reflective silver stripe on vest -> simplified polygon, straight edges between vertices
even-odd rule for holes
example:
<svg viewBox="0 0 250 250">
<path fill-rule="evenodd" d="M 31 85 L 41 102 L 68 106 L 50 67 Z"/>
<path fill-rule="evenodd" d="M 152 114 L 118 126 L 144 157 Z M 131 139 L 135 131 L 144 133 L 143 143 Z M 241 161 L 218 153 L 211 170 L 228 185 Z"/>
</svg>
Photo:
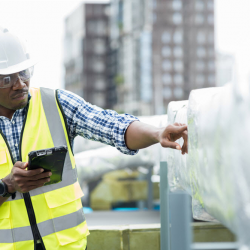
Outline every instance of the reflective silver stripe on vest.
<svg viewBox="0 0 250 250">
<path fill-rule="evenodd" d="M 66 140 L 64 131 L 61 120 L 58 110 L 55 95 L 55 91 L 51 89 L 45 88 L 40 88 L 42 102 L 46 117 L 51 135 L 53 142 L 55 147 L 65 145 L 67 146 L 67 142 Z M 51 191 L 70 185 L 74 184 L 77 180 L 77 170 L 72 168 L 69 152 L 70 148 L 69 147 L 66 155 L 65 162 L 63 170 L 62 181 L 59 183 L 42 187 L 40 189 L 42 189 L 42 193 Z M 39 193 L 39 189 L 38 189 L 30 192 L 31 195 L 37 195 L 37 190 Z"/>
<path fill-rule="evenodd" d="M 63 231 L 61 230 L 69 229 L 75 227 L 79 225 L 85 221 L 85 218 L 83 213 L 83 209 L 82 208 L 77 211 L 73 213 L 63 216 L 48 220 L 37 224 L 41 235 L 43 237 L 53 233 Z M 32 227 L 28 226 L 27 227 L 23 227 L 11 229 L 1 229 L 0 232 L 0 243 L 11 243 L 15 242 L 33 240 L 33 236 L 32 233 L 31 228 Z"/>
<path fill-rule="evenodd" d="M 38 224 L 37 223 L 39 231 L 42 237 L 46 236 L 55 232 L 59 232 L 63 230 L 69 229 L 75 227 L 79 225 L 85 221 L 85 218 L 83 212 L 83 208 L 82 208 L 77 211 L 73 213 L 60 217 L 55 218 Z"/>
<path fill-rule="evenodd" d="M 64 145 L 68 145 L 66 140 L 64 131 L 61 120 L 59 114 L 56 102 L 55 94 L 54 90 L 45 88 L 40 88 L 42 102 L 47 121 L 53 142 L 55 147 Z M 71 160 L 70 161 L 69 150 L 66 155 L 65 162 L 63 170 L 62 181 L 56 184 L 49 185 L 38 188 L 29 192 L 31 197 L 40 194 L 58 189 L 62 188 L 66 186 L 73 185 L 77 180 L 77 168 L 72 169 Z M 22 199 L 21 195 L 17 193 L 15 200 Z M 67 149 L 70 150 L 72 149 Z"/>
</svg>

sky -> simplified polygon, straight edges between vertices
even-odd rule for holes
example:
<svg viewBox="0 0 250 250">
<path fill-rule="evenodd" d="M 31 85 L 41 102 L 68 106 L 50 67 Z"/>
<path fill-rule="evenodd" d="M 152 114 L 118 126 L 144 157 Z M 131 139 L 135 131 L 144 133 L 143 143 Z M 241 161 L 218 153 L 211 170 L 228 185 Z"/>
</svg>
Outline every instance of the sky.
<svg viewBox="0 0 250 250">
<path fill-rule="evenodd" d="M 39 61 L 35 67 L 31 83 L 33 87 L 40 87 L 59 88 L 63 87 L 62 84 L 64 75 L 63 66 L 63 49 L 64 27 L 64 18 L 71 13 L 84 2 L 88 2 L 90 1 L 76 0 L 69 0 L 65 1 L 59 0 L 38 0 L 26 1 L 20 0 L 16 1 L 10 0 L 0 0 L 0 26 L 4 27 L 8 27 L 9 30 L 19 34 L 24 37 L 25 37 L 35 56 Z M 91 2 L 107 2 L 107 0 L 99 0 Z"/>
<path fill-rule="evenodd" d="M 19 33 L 27 39 L 36 55 L 39 59 L 39 63 L 36 65 L 34 75 L 32 81 L 32 85 L 36 87 L 40 86 L 54 88 L 59 88 L 64 86 L 62 84 L 64 75 L 63 68 L 63 48 L 64 26 L 64 18 L 85 1 L 81 0 L 69 0 L 65 1 L 59 0 L 38 0 L 26 1 L 20 0 L 16 1 L 10 0 L 0 0 L 0 26 L 8 27 L 11 30 Z M 250 0 L 215 0 L 215 46 L 217 51 L 234 56 L 237 70 L 240 80 L 250 79 L 250 17 L 249 13 L 250 7 Z M 94 0 L 90 2 L 106 2 L 109 0 Z"/>
<path fill-rule="evenodd" d="M 216 50 L 223 53 L 230 54 L 235 57 L 235 71 L 239 82 L 246 82 L 250 83 L 250 13 L 250 0 L 215 0 L 215 46 Z"/>
</svg>

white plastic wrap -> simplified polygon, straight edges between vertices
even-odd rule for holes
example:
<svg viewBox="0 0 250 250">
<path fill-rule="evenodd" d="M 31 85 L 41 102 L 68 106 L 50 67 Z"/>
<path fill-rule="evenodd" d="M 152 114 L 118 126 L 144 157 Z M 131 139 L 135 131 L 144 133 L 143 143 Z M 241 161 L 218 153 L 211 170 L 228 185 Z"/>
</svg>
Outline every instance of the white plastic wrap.
<svg viewBox="0 0 250 250">
<path fill-rule="evenodd" d="M 214 217 L 227 225 L 236 225 L 232 222 L 233 204 L 228 201 L 232 200 L 230 196 L 233 192 L 233 188 L 230 185 L 232 178 L 232 170 L 230 171 L 226 163 L 227 159 L 224 155 L 228 152 L 230 146 L 229 139 L 223 137 L 229 126 L 227 126 L 228 116 L 227 114 L 229 106 L 224 106 L 226 98 L 227 88 L 209 88 L 205 89 L 195 90 L 191 92 L 189 100 L 188 117 L 189 145 L 189 153 L 187 158 L 187 162 L 190 173 L 190 181 L 192 192 L 193 217 L 197 219 L 212 221 Z M 223 144 L 227 141 L 227 145 Z"/>
<path fill-rule="evenodd" d="M 233 139 L 232 145 L 233 145 L 233 158 L 231 162 L 230 162 L 234 169 L 234 181 L 236 193 L 235 199 L 237 218 L 238 239 L 241 245 L 240 250 L 250 250 L 250 239 L 249 235 L 250 229 L 250 152 L 250 98 L 249 83 L 243 84 L 238 84 L 234 83 L 233 88 L 233 96 L 234 94 L 233 106 L 231 112 L 232 113 L 231 117 L 233 121 L 232 123 Z"/>
<path fill-rule="evenodd" d="M 156 145 L 140 150 L 138 154 L 133 156 L 123 154 L 115 148 L 110 146 L 105 146 L 100 148 L 84 151 L 76 154 L 75 157 L 78 174 L 80 182 L 96 180 L 106 173 L 113 170 L 128 168 L 134 169 L 141 166 L 146 167 L 150 167 L 154 166 L 160 162 L 160 145 Z M 167 126 L 167 115 L 160 115 L 162 116 L 139 117 L 140 121 L 145 123 L 151 125 L 158 127 Z"/>
<path fill-rule="evenodd" d="M 111 171 L 120 169 L 129 168 L 134 169 L 141 166 L 150 167 L 154 166 L 153 151 L 149 149 L 145 149 L 140 151 L 137 155 L 133 156 L 127 155 L 121 153 L 115 148 L 108 146 L 97 149 L 89 150 L 75 155 L 76 164 L 77 166 L 78 176 L 80 183 L 84 181 L 91 181 L 96 180 L 106 173 Z"/>
<path fill-rule="evenodd" d="M 169 180 L 170 190 L 172 191 L 176 189 L 184 189 L 188 191 L 191 195 L 190 183 L 189 180 L 189 175 L 186 163 L 186 155 L 182 155 L 180 151 L 173 149 L 168 148 L 167 152 L 168 172 L 169 172 L 168 176 Z M 188 101 L 180 101 L 176 102 L 170 102 L 168 106 L 168 125 L 176 123 L 187 124 L 187 111 Z M 182 138 L 177 141 L 177 143 L 178 143 L 182 146 L 183 142 Z"/>
<path fill-rule="evenodd" d="M 211 88 L 192 91 L 190 95 L 187 114 L 188 122 L 189 146 L 189 153 L 186 159 L 186 164 L 182 155 L 178 155 L 172 150 L 170 150 L 168 162 L 169 167 L 173 170 L 173 177 L 180 180 L 171 183 L 176 187 L 181 187 L 192 193 L 193 203 L 193 214 L 194 218 L 205 220 L 213 220 L 213 217 L 225 225 L 236 234 L 240 244 L 240 250 L 250 250 L 250 238 L 249 236 L 250 228 L 250 159 L 249 155 L 250 149 L 250 88 L 249 84 L 240 84 L 234 83 L 221 88 Z M 177 103 L 171 103 L 168 113 L 169 117 L 169 123 L 179 122 L 184 123 L 182 118 L 178 118 L 177 114 L 181 110 Z M 173 110 L 178 110 L 177 113 Z"/>
</svg>

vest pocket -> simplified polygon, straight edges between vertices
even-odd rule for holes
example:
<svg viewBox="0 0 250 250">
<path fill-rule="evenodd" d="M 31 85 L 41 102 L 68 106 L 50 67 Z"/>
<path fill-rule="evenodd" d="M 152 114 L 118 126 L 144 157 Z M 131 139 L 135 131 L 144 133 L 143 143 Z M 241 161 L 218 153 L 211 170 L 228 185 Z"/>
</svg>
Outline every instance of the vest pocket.
<svg viewBox="0 0 250 250">
<path fill-rule="evenodd" d="M 0 229 L 11 229 L 10 216 L 10 202 L 4 202 L 0 207 Z"/>
<path fill-rule="evenodd" d="M 86 236 L 85 231 L 88 232 L 86 226 L 86 230 L 82 230 L 85 220 L 83 210 L 80 198 L 83 196 L 80 186 L 78 182 L 74 184 L 51 192 L 45 193 L 45 197 L 49 211 L 51 217 L 53 222 L 53 229 L 60 245 L 66 245 L 79 240 Z"/>
</svg>

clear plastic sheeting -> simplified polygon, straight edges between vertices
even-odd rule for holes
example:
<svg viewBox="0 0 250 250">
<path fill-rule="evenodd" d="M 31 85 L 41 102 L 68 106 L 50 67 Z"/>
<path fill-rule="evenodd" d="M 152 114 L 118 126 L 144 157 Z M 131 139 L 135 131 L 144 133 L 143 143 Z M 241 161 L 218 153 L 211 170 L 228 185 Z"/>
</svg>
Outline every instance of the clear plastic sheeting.
<svg viewBox="0 0 250 250">
<path fill-rule="evenodd" d="M 233 160 L 230 163 L 235 171 L 234 172 L 234 180 L 236 192 L 235 199 L 237 218 L 238 238 L 240 242 L 241 247 L 238 249 L 243 250 L 250 250 L 250 238 L 249 234 L 250 230 L 250 153 L 249 155 L 250 149 L 250 95 L 249 82 L 244 84 L 238 84 L 234 83 L 233 88 L 233 94 L 234 98 L 232 108 L 230 111 L 231 113 L 231 120 L 233 120 L 231 127 L 231 130 L 235 132 L 233 134 L 232 147 L 233 157 L 229 157 Z"/>
<path fill-rule="evenodd" d="M 169 176 L 171 189 L 178 188 L 182 188 L 188 191 L 192 196 L 193 204 L 193 217 L 200 220 L 206 220 L 210 221 L 216 219 L 222 223 L 235 233 L 238 239 L 240 246 L 239 250 L 250 250 L 250 238 L 249 236 L 250 228 L 250 159 L 249 155 L 250 149 L 250 88 L 249 83 L 245 84 L 234 82 L 224 87 L 218 88 L 209 88 L 196 90 L 192 91 L 190 95 L 187 109 L 183 106 L 183 102 L 173 102 L 169 104 L 168 115 L 170 125 L 176 122 L 185 123 L 185 113 L 187 110 L 187 114 L 189 142 L 188 141 L 189 151 L 186 159 L 176 151 L 169 149 L 168 156 Z"/>
<path fill-rule="evenodd" d="M 221 222 L 237 235 L 240 245 L 240 250 L 250 250 L 250 239 L 249 235 L 250 229 L 250 160 L 249 154 L 250 146 L 250 96 L 249 85 L 235 82 L 225 87 L 192 91 L 189 101 L 188 118 L 189 140 L 189 154 L 187 160 L 188 167 L 190 168 L 190 175 L 193 198 L 197 206 L 199 205 L 215 218 Z"/>
<path fill-rule="evenodd" d="M 186 162 L 186 155 L 182 155 L 180 151 L 168 148 L 167 157 L 169 176 L 169 180 L 170 190 L 172 191 L 176 189 L 184 189 L 188 191 L 191 195 L 190 183 L 189 180 L 189 175 Z M 187 113 L 188 101 L 179 101 L 177 102 L 170 102 L 168 106 L 168 125 L 176 123 L 185 124 L 187 124 Z M 179 143 L 182 147 L 183 143 L 183 139 L 181 138 L 176 142 Z"/>
<path fill-rule="evenodd" d="M 146 168 L 155 166 L 155 165 L 159 164 L 161 155 L 160 146 L 156 144 L 150 147 L 143 149 L 139 150 L 139 153 L 133 156 L 123 154 L 115 148 L 110 146 L 106 146 L 99 148 L 85 151 L 75 154 L 76 165 L 80 182 L 86 182 L 95 180 L 99 179 L 102 175 L 106 173 L 114 170 L 123 169 L 127 168 L 134 169 L 141 166 Z M 153 125 L 157 127 L 162 127 L 167 125 L 167 115 L 160 115 L 162 116 L 139 117 L 140 121 L 150 125 Z"/>
<path fill-rule="evenodd" d="M 190 177 L 190 182 L 192 193 L 192 197 L 193 217 L 200 220 L 214 221 L 213 216 L 231 228 L 229 225 L 234 225 L 234 220 L 231 215 L 234 210 L 232 200 L 230 196 L 233 192 L 231 185 L 232 173 L 225 162 L 225 155 L 229 150 L 226 146 L 230 147 L 229 138 L 223 138 L 226 130 L 227 109 L 225 105 L 225 100 L 230 100 L 230 98 L 223 99 L 228 91 L 230 92 L 230 88 L 209 88 L 205 89 L 195 90 L 190 93 L 188 112 L 189 151 L 187 161 Z"/>
<path fill-rule="evenodd" d="M 138 154 L 133 156 L 127 155 L 121 153 L 115 148 L 108 146 L 102 148 L 91 150 L 76 154 L 75 157 L 77 168 L 78 176 L 80 183 L 84 181 L 92 181 L 101 178 L 103 174 L 107 173 L 114 170 L 123 169 L 127 168 L 134 169 L 141 166 L 150 167 L 154 166 L 153 151 L 148 149 L 141 150 Z"/>
</svg>

